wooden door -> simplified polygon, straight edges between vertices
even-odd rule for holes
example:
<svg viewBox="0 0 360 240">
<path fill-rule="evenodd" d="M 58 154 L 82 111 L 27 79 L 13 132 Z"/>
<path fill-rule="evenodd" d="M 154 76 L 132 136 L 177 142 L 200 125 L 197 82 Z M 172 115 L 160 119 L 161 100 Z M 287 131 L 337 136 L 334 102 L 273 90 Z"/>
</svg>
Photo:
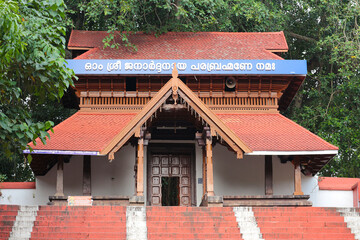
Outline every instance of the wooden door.
<svg viewBox="0 0 360 240">
<path fill-rule="evenodd" d="M 191 206 L 191 154 L 159 154 L 153 153 L 148 160 L 148 198 L 152 206 L 162 206 L 162 177 L 179 177 L 178 196 L 180 206 Z"/>
</svg>

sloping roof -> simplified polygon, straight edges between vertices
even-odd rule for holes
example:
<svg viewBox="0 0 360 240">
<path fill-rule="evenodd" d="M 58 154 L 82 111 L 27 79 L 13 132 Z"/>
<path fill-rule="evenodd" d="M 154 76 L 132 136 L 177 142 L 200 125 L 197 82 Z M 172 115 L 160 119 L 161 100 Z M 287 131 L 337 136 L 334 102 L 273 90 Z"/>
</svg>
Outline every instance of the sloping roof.
<svg viewBox="0 0 360 240">
<path fill-rule="evenodd" d="M 318 181 L 319 189 L 322 190 L 345 190 L 349 191 L 354 189 L 353 188 L 356 184 L 360 184 L 360 178 L 350 178 L 332 177 L 319 177 Z"/>
<path fill-rule="evenodd" d="M 100 152 L 110 142 L 112 138 L 126 126 L 134 117 L 137 113 L 97 113 L 93 112 L 89 113 L 79 111 L 69 118 L 59 124 L 53 128 L 54 134 L 49 130 L 50 138 L 44 146 L 38 138 L 36 141 L 37 145 L 35 147 L 31 142 L 30 146 L 35 149 L 35 153 L 52 153 L 44 151 L 72 151 L 81 153 L 82 152 Z"/>
<path fill-rule="evenodd" d="M 294 152 L 306 152 L 319 151 L 335 150 L 339 149 L 287 118 L 280 114 L 258 113 L 253 114 L 247 113 L 225 114 L 216 113 L 216 116 L 250 148 L 252 152 L 260 152 L 264 151 L 271 152 L 277 151 Z M 119 133 L 125 129 L 132 120 L 135 120 L 136 113 L 107 113 L 85 112 L 80 111 L 58 125 L 54 127 L 54 133 L 50 133 L 51 138 L 45 146 L 37 139 L 37 146 L 30 145 L 36 150 L 80 151 L 87 151 L 102 152 L 116 137 Z"/>
<path fill-rule="evenodd" d="M 218 32 L 170 32 L 157 36 L 153 34 L 138 33 L 130 34 L 128 38 L 132 44 L 136 45 L 138 51 L 132 51 L 129 47 L 109 48 L 104 49 L 102 40 L 109 34 L 104 31 L 91 31 L 73 30 L 70 37 L 68 45 L 68 49 L 92 49 L 87 52 L 77 57 L 76 59 L 268 59 L 283 59 L 272 52 L 283 52 L 288 50 L 288 46 L 285 38 L 283 32 L 258 33 Z M 121 43 L 120 37 L 116 35 L 116 42 Z"/>
<path fill-rule="evenodd" d="M 228 127 L 234 131 L 237 136 L 241 139 L 254 151 L 294 151 L 298 152 L 307 151 L 315 151 L 338 150 L 337 147 L 327 142 L 291 120 L 278 113 L 268 114 L 270 113 L 233 113 L 229 114 L 225 113 L 217 113 L 217 115 Z"/>
</svg>

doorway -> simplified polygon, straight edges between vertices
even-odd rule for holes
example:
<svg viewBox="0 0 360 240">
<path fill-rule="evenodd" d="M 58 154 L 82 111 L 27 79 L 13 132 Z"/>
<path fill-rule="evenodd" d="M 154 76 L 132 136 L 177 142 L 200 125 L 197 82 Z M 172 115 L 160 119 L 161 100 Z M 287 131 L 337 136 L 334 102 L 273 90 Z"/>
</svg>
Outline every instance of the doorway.
<svg viewBox="0 0 360 240">
<path fill-rule="evenodd" d="M 161 151 L 161 149 L 151 148 L 148 155 L 147 180 L 148 180 L 147 189 L 147 194 L 148 204 L 152 206 L 191 206 L 194 201 L 195 196 L 192 178 L 195 174 L 191 172 L 194 170 L 192 158 L 193 158 L 193 154 L 189 148 L 183 150 L 177 149 L 177 151 L 172 150 L 170 153 L 171 148 L 167 147 Z"/>
</svg>

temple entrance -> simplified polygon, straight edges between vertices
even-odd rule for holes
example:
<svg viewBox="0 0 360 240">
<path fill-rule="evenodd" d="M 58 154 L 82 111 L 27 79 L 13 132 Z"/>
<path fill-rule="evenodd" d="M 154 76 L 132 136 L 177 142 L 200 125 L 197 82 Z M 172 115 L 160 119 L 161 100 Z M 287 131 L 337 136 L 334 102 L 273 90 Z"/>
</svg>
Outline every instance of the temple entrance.
<svg viewBox="0 0 360 240">
<path fill-rule="evenodd" d="M 148 164 L 148 189 L 147 193 L 148 203 L 153 206 L 191 206 L 194 198 L 192 183 L 192 163 L 193 165 L 191 152 L 186 152 L 181 153 L 177 152 L 151 152 L 149 153 Z"/>
</svg>

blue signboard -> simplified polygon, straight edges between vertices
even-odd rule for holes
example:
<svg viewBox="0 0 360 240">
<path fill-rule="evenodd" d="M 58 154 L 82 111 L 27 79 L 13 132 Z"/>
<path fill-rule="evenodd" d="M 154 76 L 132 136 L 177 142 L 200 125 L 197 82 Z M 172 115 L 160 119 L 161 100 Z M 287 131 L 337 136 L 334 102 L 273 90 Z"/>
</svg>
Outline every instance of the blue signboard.
<svg viewBox="0 0 360 240">
<path fill-rule="evenodd" d="M 172 70 L 175 62 L 180 75 L 206 75 L 210 74 L 229 75 L 306 75 L 307 71 L 306 60 L 187 60 L 141 60 L 127 59 L 105 60 L 96 60 L 90 59 L 88 60 L 67 60 L 67 66 L 74 70 L 75 74 L 80 75 L 111 75 L 115 74 L 126 75 L 171 75 Z"/>
</svg>

